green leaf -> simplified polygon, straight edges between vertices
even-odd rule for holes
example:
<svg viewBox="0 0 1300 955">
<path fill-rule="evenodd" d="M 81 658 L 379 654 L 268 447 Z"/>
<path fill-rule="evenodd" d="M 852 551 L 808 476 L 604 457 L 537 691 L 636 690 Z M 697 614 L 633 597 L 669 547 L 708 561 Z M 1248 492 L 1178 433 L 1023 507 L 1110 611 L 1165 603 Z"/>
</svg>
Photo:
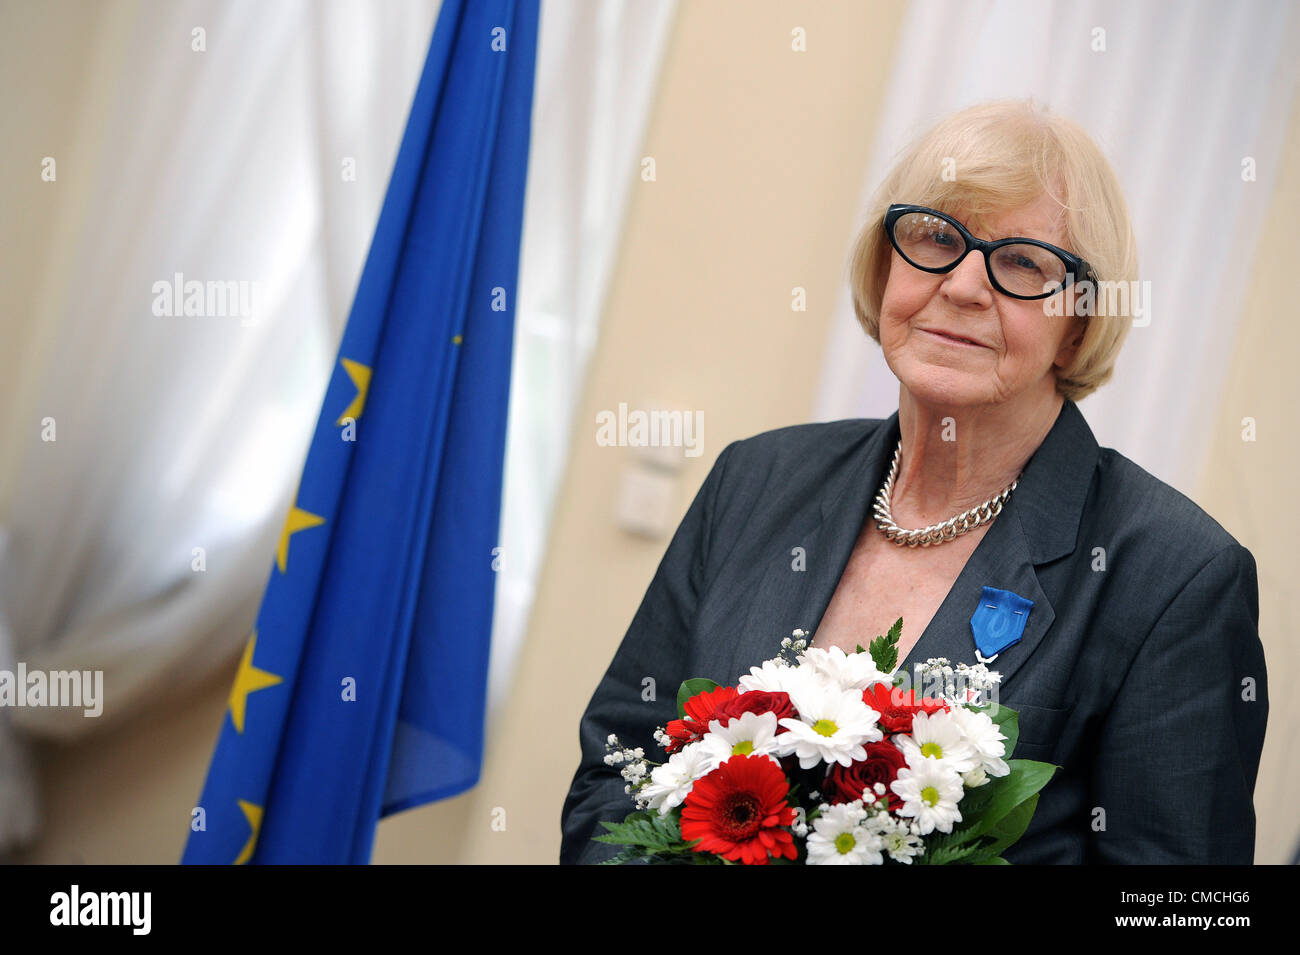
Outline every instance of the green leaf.
<svg viewBox="0 0 1300 955">
<path fill-rule="evenodd" d="M 686 716 L 684 706 L 687 700 L 696 695 L 716 689 L 720 685 L 710 680 L 701 678 L 687 679 L 681 684 L 677 696 L 677 711 L 679 720 Z"/>
<path fill-rule="evenodd" d="M 928 838 L 925 854 L 917 859 L 918 864 L 937 865 L 982 863 L 995 857 L 1023 835 L 1037 806 L 1038 792 L 1050 779 L 1058 767 L 1051 764 L 1027 760 L 1010 760 L 1011 774 L 996 778 L 982 786 L 966 790 L 960 804 L 962 819 L 948 834 L 933 834 Z"/>
<path fill-rule="evenodd" d="M 890 629 L 886 635 L 876 637 L 870 644 L 869 651 L 877 668 L 884 673 L 892 672 L 898 664 L 897 644 L 901 635 L 902 621 L 901 616 Z"/>
<path fill-rule="evenodd" d="M 978 860 L 970 863 L 976 865 L 1010 865 L 1009 861 L 999 856 L 996 857 Z"/>
<path fill-rule="evenodd" d="M 961 805 L 963 820 L 962 827 L 971 829 L 981 834 L 988 833 L 1015 809 L 1040 791 L 1050 780 L 1058 767 L 1052 764 L 1037 761 L 1012 759 L 1008 764 L 1011 770 L 1009 775 L 996 778 L 983 786 L 969 792 L 968 796 L 980 793 L 979 799 L 974 803 L 969 803 L 967 798 L 963 798 Z"/>
<path fill-rule="evenodd" d="M 949 865 L 961 862 L 980 853 L 983 847 L 980 840 L 988 838 L 971 829 L 964 829 L 957 825 L 950 834 L 933 833 L 926 839 L 926 852 L 915 860 L 918 865 Z"/>
<path fill-rule="evenodd" d="M 970 828 L 973 823 L 981 817 L 997 791 L 993 780 L 983 786 L 965 789 L 962 799 L 959 805 L 963 819 L 958 828 Z"/>
<path fill-rule="evenodd" d="M 614 856 L 599 863 L 599 865 L 623 865 L 641 858 L 646 858 L 647 854 L 643 849 L 629 847 L 624 849 Z M 600 836 L 595 838 L 599 840 Z"/>
<path fill-rule="evenodd" d="M 600 821 L 609 833 L 593 837 L 594 841 L 617 845 L 638 846 L 654 851 L 678 851 L 683 848 L 689 848 L 689 844 L 682 841 L 677 821 L 673 813 L 661 816 L 657 810 L 631 812 L 622 822 Z"/>
<path fill-rule="evenodd" d="M 699 840 L 684 841 L 681 837 L 679 823 L 676 810 L 661 817 L 655 809 L 632 812 L 621 822 L 599 821 L 609 831 L 604 835 L 592 837 L 594 841 L 625 847 L 618 854 L 599 864 L 622 864 L 639 861 L 655 864 L 717 864 L 717 857 L 707 853 L 696 853 L 693 849 Z"/>
<path fill-rule="evenodd" d="M 1001 852 L 1012 845 L 1022 837 L 1029 824 L 1038 802 L 1039 794 L 1035 793 L 1028 799 L 1016 806 L 1006 815 L 989 829 L 987 834 L 994 836 L 994 841 L 986 847 L 984 851 L 989 859 L 997 858 Z"/>
</svg>

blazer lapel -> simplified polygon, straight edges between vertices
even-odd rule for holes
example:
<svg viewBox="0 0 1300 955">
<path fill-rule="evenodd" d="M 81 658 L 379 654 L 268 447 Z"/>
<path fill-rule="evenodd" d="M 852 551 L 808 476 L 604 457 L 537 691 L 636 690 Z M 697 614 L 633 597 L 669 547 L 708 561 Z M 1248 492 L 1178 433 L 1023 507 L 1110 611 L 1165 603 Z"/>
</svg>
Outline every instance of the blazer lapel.
<svg viewBox="0 0 1300 955">
<path fill-rule="evenodd" d="M 1012 506 L 1022 488 L 1020 484 L 973 552 L 935 615 L 902 664 L 915 681 L 914 665 L 933 657 L 945 657 L 952 663 L 977 664 L 971 618 L 979 604 L 984 586 L 1011 591 L 1034 602 L 1019 642 L 998 654 L 988 667 L 1001 673 L 1003 689 L 1051 627 L 1055 614 L 1052 605 L 1040 587 L 1023 528 Z"/>
<path fill-rule="evenodd" d="M 1000 672 L 1004 689 L 1046 635 L 1055 618 L 1054 608 L 1041 588 L 1035 568 L 1075 550 L 1080 519 L 1096 465 L 1098 444 L 1076 404 L 1067 398 L 1049 434 L 1026 465 L 1015 492 L 974 551 L 925 631 L 902 663 L 904 669 L 932 657 L 946 657 L 952 662 L 977 663 L 970 618 L 978 607 L 984 585 L 1009 590 L 1034 602 L 1020 641 L 999 654 L 989 668 Z M 795 515 L 788 540 L 765 569 L 736 648 L 733 678 L 778 653 L 781 639 L 797 626 L 814 632 L 829 605 L 887 469 L 900 434 L 897 411 L 864 439 L 835 479 L 830 480 L 818 506 Z M 791 550 L 796 546 L 805 548 L 806 570 L 793 572 Z"/>
<path fill-rule="evenodd" d="M 779 541 L 770 556 L 765 548 L 765 570 L 751 601 L 732 665 L 739 668 L 730 680 L 778 654 L 781 641 L 798 627 L 815 633 L 845 569 L 875 495 L 884 478 L 899 437 L 898 412 L 867 434 L 847 459 L 828 475 L 825 493 L 813 499 L 790 520 L 788 535 Z M 804 570 L 793 569 L 795 547 L 802 548 Z"/>
</svg>

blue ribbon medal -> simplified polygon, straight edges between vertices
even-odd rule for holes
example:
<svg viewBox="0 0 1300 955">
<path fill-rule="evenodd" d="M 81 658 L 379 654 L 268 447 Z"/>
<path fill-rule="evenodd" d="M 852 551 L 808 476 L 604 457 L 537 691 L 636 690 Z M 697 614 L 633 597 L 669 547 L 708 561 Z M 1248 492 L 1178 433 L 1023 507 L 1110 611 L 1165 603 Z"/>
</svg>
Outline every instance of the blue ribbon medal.
<svg viewBox="0 0 1300 955">
<path fill-rule="evenodd" d="M 971 618 L 970 624 L 976 647 L 976 657 L 982 663 L 990 663 L 1004 650 L 1018 642 L 1022 637 L 1033 602 L 1012 592 L 983 586 L 980 602 Z"/>
</svg>

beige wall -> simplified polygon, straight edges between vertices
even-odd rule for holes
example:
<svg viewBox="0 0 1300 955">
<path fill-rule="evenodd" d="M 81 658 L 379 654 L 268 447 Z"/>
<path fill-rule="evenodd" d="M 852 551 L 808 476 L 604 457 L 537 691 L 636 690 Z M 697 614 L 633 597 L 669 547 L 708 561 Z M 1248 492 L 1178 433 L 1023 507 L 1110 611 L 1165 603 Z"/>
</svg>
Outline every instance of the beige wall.
<svg viewBox="0 0 1300 955">
<path fill-rule="evenodd" d="M 680 9 L 644 151 L 657 162 L 657 181 L 636 183 L 627 228 L 584 396 L 516 688 L 506 708 L 493 716 L 482 783 L 461 797 L 402 813 L 381 823 L 375 855 L 377 862 L 553 862 L 558 855 L 560 807 L 578 757 L 577 720 L 632 616 L 668 541 L 636 539 L 616 529 L 613 500 L 628 450 L 595 445 L 595 412 L 654 399 L 704 412 L 706 447 L 679 478 L 677 514 L 682 514 L 718 452 L 733 438 L 808 419 L 831 307 L 844 276 L 846 245 L 904 4 L 847 1 L 792 4 L 769 0 L 741 5 L 684 0 Z M 169 862 L 178 859 L 226 703 L 229 671 L 219 675 L 180 712 L 157 712 L 102 738 L 47 750 L 43 765 L 49 812 L 47 835 L 26 858 L 42 862 Z M 1271 379 L 1254 371 L 1262 360 L 1282 361 L 1268 339 L 1280 323 L 1282 252 L 1258 258 L 1253 296 L 1220 427 L 1223 445 L 1200 498 L 1260 558 L 1263 617 L 1275 693 L 1280 693 L 1294 629 L 1283 613 L 1289 564 L 1281 536 L 1263 537 L 1262 515 L 1280 512 L 1297 454 L 1287 439 L 1282 369 Z M 1299 725 L 1294 708 L 1277 699 L 1260 791 L 1260 861 L 1279 861 L 1295 835 L 1295 816 L 1281 796 L 1300 792 L 1280 728 Z M 1293 125 L 1283 185 L 1293 215 L 1300 171 L 1300 117 Z M 1289 249 L 1287 216 L 1279 206 L 1262 249 Z M 1261 442 L 1243 450 L 1234 423 L 1245 413 L 1260 418 Z M 810 53 L 794 54 L 788 49 L 792 26 L 806 27 Z M 791 288 L 807 288 L 808 311 L 791 311 Z M 495 807 L 507 810 L 504 832 L 490 825 Z"/>
</svg>

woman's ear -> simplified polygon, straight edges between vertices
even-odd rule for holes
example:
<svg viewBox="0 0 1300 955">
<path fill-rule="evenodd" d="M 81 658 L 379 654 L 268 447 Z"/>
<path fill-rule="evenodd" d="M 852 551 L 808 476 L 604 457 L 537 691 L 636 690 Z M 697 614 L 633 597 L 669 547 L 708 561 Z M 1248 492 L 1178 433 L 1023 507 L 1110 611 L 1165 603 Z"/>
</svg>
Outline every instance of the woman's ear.
<svg viewBox="0 0 1300 955">
<path fill-rule="evenodd" d="M 1071 321 L 1070 325 L 1063 339 L 1053 364 L 1058 367 L 1066 367 L 1073 359 L 1082 343 L 1089 319 L 1088 317 L 1075 316 Z"/>
<path fill-rule="evenodd" d="M 1076 350 L 1080 347 L 1090 319 L 1087 317 L 1076 317 L 1074 327 L 1072 327 L 1069 341 L 1072 348 Z"/>
</svg>

